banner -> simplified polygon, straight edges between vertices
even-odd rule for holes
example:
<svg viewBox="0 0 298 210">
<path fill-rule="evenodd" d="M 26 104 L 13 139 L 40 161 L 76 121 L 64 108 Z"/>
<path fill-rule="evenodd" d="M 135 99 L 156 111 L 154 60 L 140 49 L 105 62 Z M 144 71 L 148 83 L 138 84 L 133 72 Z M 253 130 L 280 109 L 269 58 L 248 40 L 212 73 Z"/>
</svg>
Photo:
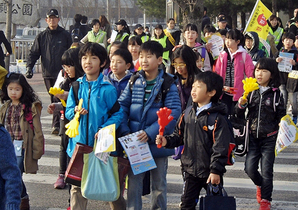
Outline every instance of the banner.
<svg viewBox="0 0 298 210">
<path fill-rule="evenodd" d="M 255 5 L 248 21 L 248 22 L 244 31 L 246 32 L 253 31 L 257 33 L 258 33 L 259 37 L 265 40 L 267 39 L 267 36 L 269 32 L 269 26 L 267 22 L 267 20 L 272 14 L 272 13 L 262 2 L 258 0 Z"/>
</svg>

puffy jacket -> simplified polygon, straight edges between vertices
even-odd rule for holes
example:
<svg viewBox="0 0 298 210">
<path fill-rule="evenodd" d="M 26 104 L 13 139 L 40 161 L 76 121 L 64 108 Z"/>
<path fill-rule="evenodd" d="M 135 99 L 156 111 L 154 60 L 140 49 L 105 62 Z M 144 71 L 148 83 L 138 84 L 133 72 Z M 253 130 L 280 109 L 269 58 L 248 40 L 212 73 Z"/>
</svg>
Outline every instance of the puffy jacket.
<svg viewBox="0 0 298 210">
<path fill-rule="evenodd" d="M 221 103 L 217 104 L 212 102 L 212 106 L 208 109 L 201 111 L 198 116 L 196 116 L 197 104 L 194 103 L 192 108 L 187 117 L 185 118 L 183 113 L 180 117 L 176 126 L 174 133 L 165 137 L 167 140 L 166 148 L 173 148 L 184 144 L 184 149 L 181 158 L 182 170 L 196 177 L 203 178 L 207 178 L 211 172 L 212 173 L 222 175 L 226 172 L 225 166 L 227 161 L 228 155 L 229 142 L 231 133 L 224 115 L 227 115 L 227 108 L 225 104 Z M 213 113 L 218 112 L 216 123 L 214 126 L 214 139 L 210 139 L 207 129 L 209 113 Z"/>
<path fill-rule="evenodd" d="M 111 70 L 108 74 L 108 78 L 109 80 L 113 85 L 116 88 L 117 92 L 117 98 L 119 98 L 119 97 L 124 90 L 132 74 L 129 70 L 128 70 L 126 74 L 121 80 L 117 80 L 114 75 L 112 71 Z"/>
<path fill-rule="evenodd" d="M 31 48 L 29 54 L 27 62 L 27 67 L 32 69 L 41 55 L 42 73 L 44 78 L 56 79 L 58 74 L 61 69 L 61 58 L 64 52 L 71 46 L 72 42 L 71 35 L 65 30 L 62 27 L 58 26 L 56 30 L 50 30 L 48 26 L 44 31 L 37 35 Z"/>
<path fill-rule="evenodd" d="M 241 106 L 237 103 L 235 107 L 235 112 L 237 116 L 243 118 L 247 107 L 248 109 L 247 120 L 248 118 L 250 123 L 249 128 L 251 134 L 256 138 L 265 138 L 278 133 L 277 132 L 279 127 L 278 125 L 281 119 L 286 113 L 284 106 L 284 101 L 283 97 L 278 88 L 271 88 L 260 94 L 259 90 L 254 91 L 250 93 L 247 98 L 248 102 L 246 106 Z"/>
<path fill-rule="evenodd" d="M 253 48 L 249 49 L 245 46 L 244 48 L 246 49 L 250 56 L 251 56 L 252 60 L 253 61 L 257 62 L 258 60 L 266 55 L 265 51 L 259 49 L 259 37 L 257 33 L 255 32 L 246 32 L 245 35 L 248 35 L 253 41 L 252 47 Z"/>
<path fill-rule="evenodd" d="M 242 81 L 244 78 L 244 76 L 249 77 L 253 77 L 254 67 L 252 60 L 250 56 L 242 46 L 240 46 L 236 52 L 231 55 L 234 59 L 234 88 L 238 89 L 237 90 L 236 93 L 233 98 L 234 101 L 238 101 L 238 100 L 242 95 L 244 91 L 243 90 L 243 85 Z M 222 76 L 224 81 L 225 81 L 226 73 L 228 58 L 228 54 L 226 51 L 222 51 L 224 52 L 221 52 L 218 59 L 217 60 L 215 68 L 215 72 Z"/>
<path fill-rule="evenodd" d="M 144 76 L 144 70 L 139 71 L 140 76 L 136 80 L 133 85 L 131 90 L 128 84 L 119 99 L 119 102 L 124 111 L 124 115 L 122 123 L 119 128 L 119 132 L 121 135 L 125 135 L 129 133 L 133 133 L 143 129 L 146 132 L 149 139 L 148 141 L 153 157 L 163 157 L 175 154 L 173 149 L 166 149 L 164 148 L 158 149 L 155 143 L 156 136 L 159 132 L 158 117 L 156 113 L 161 107 L 166 107 L 172 110 L 171 114 L 174 118 L 165 128 L 164 134 L 171 134 L 175 127 L 176 122 L 178 118 L 181 113 L 181 104 L 177 88 L 174 82 L 167 93 L 164 101 L 162 101 L 161 87 L 163 82 L 167 82 L 163 78 L 164 71 L 159 69 L 159 73 L 156 79 L 156 83 L 153 88 L 151 94 L 148 99 L 144 105 L 144 100 L 146 84 L 146 80 Z"/>
<path fill-rule="evenodd" d="M 75 146 L 77 142 L 85 144 L 88 142 L 89 147 L 94 145 L 94 136 L 99 129 L 107 126 L 112 124 L 116 124 L 116 128 L 118 128 L 121 122 L 123 115 L 122 109 L 114 113 L 109 117 L 108 113 L 111 109 L 117 100 L 117 93 L 115 87 L 109 82 L 107 77 L 100 74 L 96 81 L 87 81 L 85 75 L 77 80 L 79 82 L 78 99 L 83 98 L 83 103 L 82 107 L 88 110 L 88 114 L 80 116 L 79 131 L 79 135 L 73 138 L 70 138 L 68 143 L 67 154 L 71 157 L 73 153 Z M 65 117 L 70 120 L 73 119 L 75 114 L 74 109 L 76 105 L 76 102 L 74 97 L 73 88 L 71 87 L 68 97 L 67 102 Z"/>
</svg>

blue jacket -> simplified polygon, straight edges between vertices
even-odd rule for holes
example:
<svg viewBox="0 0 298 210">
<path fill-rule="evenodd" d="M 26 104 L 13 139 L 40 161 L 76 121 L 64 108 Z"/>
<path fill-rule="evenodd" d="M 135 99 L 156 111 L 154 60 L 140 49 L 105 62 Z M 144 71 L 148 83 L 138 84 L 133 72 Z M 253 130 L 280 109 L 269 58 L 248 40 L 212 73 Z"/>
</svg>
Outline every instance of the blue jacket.
<svg viewBox="0 0 298 210">
<path fill-rule="evenodd" d="M 112 108 L 114 104 L 117 100 L 117 93 L 115 87 L 108 81 L 107 77 L 100 74 L 97 80 L 90 82 L 86 80 L 86 75 L 78 79 L 79 83 L 78 98 L 79 99 L 83 98 L 83 103 L 82 107 L 88 110 L 88 114 L 80 116 L 79 133 L 76 137 L 70 138 L 68 143 L 67 154 L 71 157 L 77 142 L 85 144 L 88 139 L 88 145 L 93 147 L 94 143 L 94 136 L 99 129 L 107 126 L 112 124 L 116 124 L 116 128 L 118 128 L 122 120 L 123 112 L 121 108 L 118 112 L 113 113 L 109 118 L 108 111 Z M 74 109 L 76 105 L 75 99 L 74 97 L 73 88 L 71 88 L 68 96 L 65 117 L 70 120 L 74 117 L 75 114 Z"/>
<path fill-rule="evenodd" d="M 3 126 L 1 126 L 0 129 L 0 187 L 0 210 L 19 210 L 22 186 L 21 177 L 21 173 L 18 166 L 14 149 L 9 133 L 5 130 Z"/>
<path fill-rule="evenodd" d="M 125 135 L 129 133 L 133 133 L 140 130 L 144 130 L 149 138 L 148 142 L 152 153 L 153 157 L 163 157 L 175 154 L 173 149 L 166 149 L 164 148 L 158 149 L 155 143 L 156 136 L 159 132 L 158 117 L 156 113 L 161 107 L 166 107 L 172 110 L 171 115 L 175 118 L 165 127 L 164 135 L 171 134 L 174 130 L 176 122 L 178 118 L 181 113 L 181 104 L 177 88 L 174 82 L 169 89 L 163 103 L 162 99 L 162 95 L 160 90 L 163 82 L 164 81 L 163 77 L 164 71 L 160 70 L 158 75 L 156 79 L 156 83 L 153 88 L 151 93 L 145 105 L 144 100 L 146 84 L 146 80 L 144 76 L 144 71 L 140 70 L 140 76 L 136 80 L 133 85 L 130 91 L 129 83 L 119 98 L 119 102 L 124 112 L 124 115 L 122 123 L 119 128 L 119 132 L 123 135 Z"/>
<path fill-rule="evenodd" d="M 132 74 L 130 71 L 127 71 L 127 73 L 120 81 L 116 79 L 112 71 L 108 73 L 108 78 L 109 80 L 116 89 L 117 91 L 117 97 L 119 98 L 121 94 L 125 88 Z"/>
</svg>

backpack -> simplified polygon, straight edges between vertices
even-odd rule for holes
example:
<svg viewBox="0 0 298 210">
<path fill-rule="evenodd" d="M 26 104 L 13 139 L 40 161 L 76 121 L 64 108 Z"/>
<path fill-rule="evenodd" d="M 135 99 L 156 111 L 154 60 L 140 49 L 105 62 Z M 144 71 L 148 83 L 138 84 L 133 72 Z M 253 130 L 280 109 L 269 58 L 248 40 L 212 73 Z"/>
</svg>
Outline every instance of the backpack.
<svg viewBox="0 0 298 210">
<path fill-rule="evenodd" d="M 225 118 L 229 127 L 229 132 L 230 130 L 231 136 L 229 146 L 228 155 L 228 159 L 226 165 L 233 165 L 235 161 L 234 157 L 235 143 L 233 132 L 233 128 L 231 123 L 226 116 Z M 216 123 L 217 115 L 218 117 L 218 112 L 213 112 L 215 113 L 210 113 L 207 120 L 208 133 L 209 139 L 212 139 L 214 143 L 215 139 L 213 137 L 213 131 Z M 190 106 L 186 108 L 184 114 L 184 118 L 187 118 L 192 108 L 192 106 Z M 182 149 L 180 153 L 180 157 L 181 157 L 181 153 L 183 149 Z M 176 153 L 176 149 L 175 147 L 175 151 Z M 179 147 L 183 147 L 183 144 L 182 146 Z"/>
<path fill-rule="evenodd" d="M 79 42 L 81 38 L 82 34 L 81 33 L 80 28 L 74 28 L 71 32 L 71 37 L 73 42 Z"/>
</svg>

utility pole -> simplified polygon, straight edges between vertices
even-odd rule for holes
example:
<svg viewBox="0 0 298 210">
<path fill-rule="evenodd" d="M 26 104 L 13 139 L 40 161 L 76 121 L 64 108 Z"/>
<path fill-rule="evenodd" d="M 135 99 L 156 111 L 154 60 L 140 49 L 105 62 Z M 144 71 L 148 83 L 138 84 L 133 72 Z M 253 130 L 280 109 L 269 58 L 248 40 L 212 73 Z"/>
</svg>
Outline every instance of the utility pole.
<svg viewBox="0 0 298 210">
<path fill-rule="evenodd" d="M 11 39 L 11 32 L 12 16 L 12 0 L 5 0 L 6 5 L 7 5 L 6 22 L 6 31 L 5 35 L 9 43 L 10 43 Z M 8 57 L 5 57 L 5 70 L 6 68 L 9 72 L 10 59 L 9 55 Z"/>
</svg>

